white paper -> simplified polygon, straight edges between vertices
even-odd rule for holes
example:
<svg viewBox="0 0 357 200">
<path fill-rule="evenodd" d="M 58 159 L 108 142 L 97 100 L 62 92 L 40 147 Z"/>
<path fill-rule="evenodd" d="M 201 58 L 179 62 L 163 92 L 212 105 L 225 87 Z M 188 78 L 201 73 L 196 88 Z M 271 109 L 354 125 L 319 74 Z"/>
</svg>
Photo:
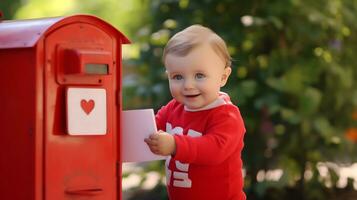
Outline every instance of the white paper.
<svg viewBox="0 0 357 200">
<path fill-rule="evenodd" d="M 133 110 L 123 111 L 122 116 L 122 148 L 122 162 L 140 162 L 158 160 L 162 160 L 166 158 L 166 157 L 153 154 L 150 150 L 148 146 L 144 141 L 144 139 L 149 137 L 150 134 L 157 132 L 154 114 L 153 109 L 143 109 L 139 110 Z"/>
</svg>

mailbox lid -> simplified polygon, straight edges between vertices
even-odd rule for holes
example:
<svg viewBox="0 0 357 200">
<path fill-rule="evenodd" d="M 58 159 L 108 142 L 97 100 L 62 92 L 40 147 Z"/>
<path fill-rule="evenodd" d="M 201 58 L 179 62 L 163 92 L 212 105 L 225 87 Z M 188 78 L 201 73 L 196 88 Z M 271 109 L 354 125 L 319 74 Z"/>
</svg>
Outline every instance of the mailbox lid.
<svg viewBox="0 0 357 200">
<path fill-rule="evenodd" d="M 14 48 L 18 48 L 33 47 L 37 42 L 41 38 L 48 28 L 59 21 L 64 18 L 46 18 L 42 19 L 18 20 L 5 20 L 0 22 L 0 49 Z"/>
<path fill-rule="evenodd" d="M 118 35 L 121 40 L 121 44 L 127 44 L 131 42 L 119 31 L 114 27 L 108 23 L 94 16 L 88 15 L 74 15 L 67 17 L 43 18 L 38 19 L 16 20 L 5 20 L 0 22 L 0 49 L 19 48 L 24 48 L 33 47 L 44 37 L 52 31 L 60 27 L 69 23 L 73 23 L 84 22 L 94 24 L 97 26 L 102 27 Z"/>
</svg>

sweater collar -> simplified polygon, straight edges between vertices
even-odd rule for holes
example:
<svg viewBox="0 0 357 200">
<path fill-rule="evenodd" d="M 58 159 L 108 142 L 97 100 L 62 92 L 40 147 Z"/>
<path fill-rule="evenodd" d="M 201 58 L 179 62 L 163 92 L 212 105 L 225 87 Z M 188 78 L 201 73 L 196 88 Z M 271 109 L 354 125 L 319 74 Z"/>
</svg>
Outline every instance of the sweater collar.
<svg viewBox="0 0 357 200">
<path fill-rule="evenodd" d="M 195 112 L 200 111 L 212 109 L 220 106 L 228 104 L 232 104 L 228 95 L 229 94 L 223 93 L 225 92 L 220 92 L 218 98 L 216 100 L 209 104 L 201 108 L 195 109 L 191 109 L 184 106 L 185 111 Z"/>
</svg>

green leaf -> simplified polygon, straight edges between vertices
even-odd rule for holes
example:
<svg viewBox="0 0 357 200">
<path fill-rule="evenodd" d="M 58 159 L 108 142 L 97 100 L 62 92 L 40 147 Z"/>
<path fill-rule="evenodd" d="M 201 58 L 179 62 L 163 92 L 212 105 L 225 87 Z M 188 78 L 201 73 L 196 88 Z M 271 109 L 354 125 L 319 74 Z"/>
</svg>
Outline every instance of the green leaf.
<svg viewBox="0 0 357 200">
<path fill-rule="evenodd" d="M 322 96 L 321 92 L 317 89 L 312 87 L 309 87 L 304 90 L 306 91 L 302 93 L 299 100 L 299 109 L 304 116 L 309 116 L 314 114 L 318 110 L 321 100 Z"/>
<path fill-rule="evenodd" d="M 301 120 L 300 116 L 297 113 L 297 112 L 291 109 L 286 108 L 282 108 L 280 112 L 281 114 L 282 119 L 283 119 L 292 124 L 298 124 Z"/>
<path fill-rule="evenodd" d="M 326 140 L 324 141 L 330 141 L 328 140 L 332 137 L 333 129 L 329 122 L 327 118 L 323 117 L 319 117 L 313 121 L 313 126 L 316 131 Z"/>
</svg>

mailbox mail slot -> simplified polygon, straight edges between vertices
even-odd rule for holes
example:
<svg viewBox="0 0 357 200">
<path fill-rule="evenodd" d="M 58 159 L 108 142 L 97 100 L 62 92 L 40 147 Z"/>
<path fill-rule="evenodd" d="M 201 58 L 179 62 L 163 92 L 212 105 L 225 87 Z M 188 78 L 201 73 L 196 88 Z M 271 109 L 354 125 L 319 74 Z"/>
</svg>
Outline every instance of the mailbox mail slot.
<svg viewBox="0 0 357 200">
<path fill-rule="evenodd" d="M 121 199 L 121 158 L 120 147 L 121 129 L 120 125 L 121 111 L 121 45 L 130 42 L 124 35 L 107 23 L 93 16 L 81 15 L 67 17 L 9 21 L 0 21 L 0 73 L 4 76 L 0 80 L 0 84 L 5 95 L 1 97 L 2 112 L 6 115 L 1 115 L 2 137 L 0 141 L 0 175 L 1 179 L 0 192 L 2 199 L 23 200 L 97 199 L 104 200 Z"/>
<path fill-rule="evenodd" d="M 102 78 L 106 75 L 113 75 L 113 65 L 115 65 L 115 60 L 113 56 L 112 51 L 109 46 L 104 51 L 103 47 L 95 47 L 94 45 L 86 46 L 76 46 L 76 44 L 69 43 L 71 44 L 58 44 L 55 48 L 55 56 L 54 60 L 56 67 L 56 78 L 59 84 L 70 84 L 85 83 L 91 85 L 101 85 L 103 80 Z"/>
<path fill-rule="evenodd" d="M 59 51 L 62 51 L 60 59 L 60 61 L 63 61 L 63 66 L 64 74 L 76 74 L 85 75 L 92 74 L 109 75 L 109 63 L 112 61 L 111 52 L 101 51 L 90 50 L 74 49 L 59 49 Z"/>
</svg>

